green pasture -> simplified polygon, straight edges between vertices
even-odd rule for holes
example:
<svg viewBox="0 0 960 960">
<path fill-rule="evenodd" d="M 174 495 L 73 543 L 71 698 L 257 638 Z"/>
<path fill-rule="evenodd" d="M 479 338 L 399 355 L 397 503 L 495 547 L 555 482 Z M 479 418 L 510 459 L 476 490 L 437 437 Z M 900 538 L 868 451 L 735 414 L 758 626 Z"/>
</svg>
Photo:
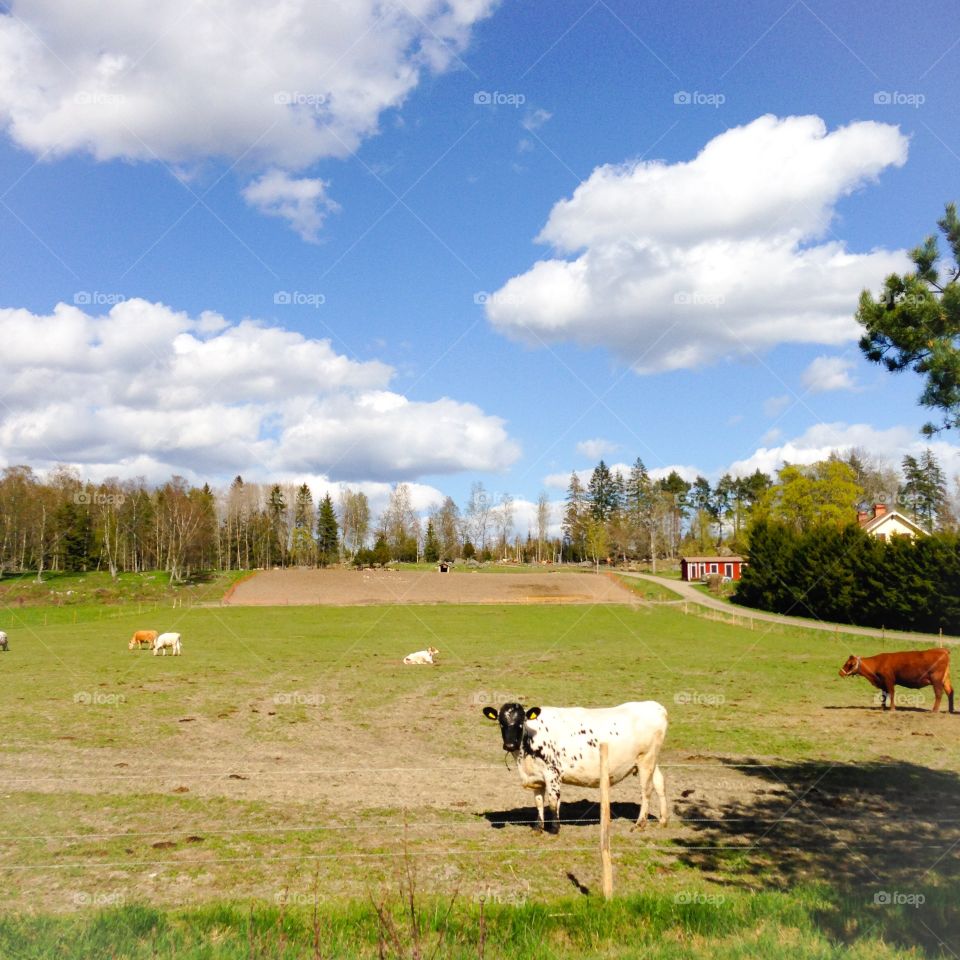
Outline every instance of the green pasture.
<svg viewBox="0 0 960 960">
<path fill-rule="evenodd" d="M 414 878 L 417 920 L 448 956 L 508 957 L 708 957 L 935 956 L 960 921 L 960 717 L 930 714 L 930 690 L 910 694 L 896 715 L 882 714 L 867 682 L 837 677 L 847 655 L 885 649 L 880 642 L 773 625 L 733 626 L 656 603 L 637 606 L 427 606 L 244 608 L 158 605 L 147 609 L 81 607 L 77 622 L 22 618 L 22 610 L 0 609 L 12 650 L 0 656 L 4 733 L 0 766 L 5 812 L 0 835 L 6 918 L 0 922 L 0 957 L 313 956 L 315 901 L 326 956 L 378 956 L 376 902 L 398 910 L 400 886 Z M 671 714 L 663 766 L 674 822 L 631 834 L 639 791 L 633 778 L 613 788 L 616 901 L 599 900 L 595 793 L 564 793 L 565 826 L 556 838 L 529 828 L 533 800 L 505 766 L 497 729 L 481 717 L 481 706 L 509 698 L 526 704 L 601 705 L 636 699 L 659 699 Z M 129 633 L 141 626 L 183 633 L 182 658 L 126 650 Z M 397 915 L 397 939 L 384 956 L 414 955 L 409 916 Z M 437 667 L 403 668 L 402 655 L 432 645 L 442 650 Z"/>
</svg>

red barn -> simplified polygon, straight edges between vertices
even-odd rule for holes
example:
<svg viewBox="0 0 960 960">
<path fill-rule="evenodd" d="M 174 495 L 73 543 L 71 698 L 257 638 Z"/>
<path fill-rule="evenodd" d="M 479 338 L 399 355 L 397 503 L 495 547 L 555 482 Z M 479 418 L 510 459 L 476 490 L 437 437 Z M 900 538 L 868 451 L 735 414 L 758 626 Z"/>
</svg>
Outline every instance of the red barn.
<svg viewBox="0 0 960 960">
<path fill-rule="evenodd" d="M 703 580 L 712 575 L 718 575 L 735 581 L 741 579 L 742 569 L 746 564 L 746 560 L 740 556 L 691 556 L 681 558 L 681 579 L 685 581 L 696 581 Z"/>
</svg>

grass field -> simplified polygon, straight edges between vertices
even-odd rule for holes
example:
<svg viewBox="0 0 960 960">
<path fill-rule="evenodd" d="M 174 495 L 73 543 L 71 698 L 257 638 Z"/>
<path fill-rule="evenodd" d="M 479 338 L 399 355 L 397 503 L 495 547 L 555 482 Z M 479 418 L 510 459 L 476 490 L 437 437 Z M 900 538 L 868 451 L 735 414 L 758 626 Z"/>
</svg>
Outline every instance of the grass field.
<svg viewBox="0 0 960 960">
<path fill-rule="evenodd" d="M 113 610 L 108 618 L 11 624 L 6 610 L 0 623 L 11 634 L 11 653 L 0 655 L 5 744 L 0 763 L 5 815 L 0 834 L 6 917 L 0 924 L 0 957 L 312 956 L 316 930 L 326 956 L 377 956 L 379 922 L 371 901 L 394 905 L 402 878 L 414 876 L 429 948 L 442 933 L 444 955 L 502 957 L 760 956 L 790 957 L 951 955 L 960 923 L 960 717 L 930 714 L 931 694 L 904 691 L 896 715 L 883 714 L 864 680 L 839 680 L 837 669 L 850 652 L 874 653 L 879 643 L 766 625 L 751 631 L 685 614 L 675 606 L 157 608 L 148 618 Z M 504 762 L 497 729 L 479 713 L 485 703 L 609 704 L 650 697 L 667 705 L 671 724 L 662 760 L 674 821 L 631 834 L 639 799 L 636 780 L 613 787 L 616 901 L 600 901 L 596 793 L 564 788 L 564 827 L 557 838 L 532 831 L 533 800 Z M 179 659 L 126 651 L 130 631 L 141 625 L 182 632 L 184 654 Z M 403 668 L 402 655 L 431 644 L 443 651 L 437 668 Z M 411 925 L 397 913 L 400 940 L 385 955 L 413 955 Z"/>
</svg>

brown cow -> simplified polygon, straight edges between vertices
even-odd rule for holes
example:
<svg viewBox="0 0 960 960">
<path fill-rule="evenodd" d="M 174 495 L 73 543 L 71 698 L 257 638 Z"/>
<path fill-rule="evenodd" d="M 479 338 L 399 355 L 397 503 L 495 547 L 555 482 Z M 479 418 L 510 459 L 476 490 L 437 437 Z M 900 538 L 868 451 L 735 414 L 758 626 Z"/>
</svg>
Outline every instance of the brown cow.
<svg viewBox="0 0 960 960">
<path fill-rule="evenodd" d="M 885 653 L 869 657 L 850 656 L 840 671 L 840 677 L 861 675 L 882 692 L 881 708 L 885 710 L 887 697 L 891 711 L 895 709 L 894 698 L 894 685 L 917 689 L 932 684 L 935 695 L 934 712 L 938 712 L 943 693 L 947 693 L 950 713 L 954 713 L 954 692 L 949 676 L 949 651 L 942 648 L 933 648 L 928 650 Z"/>
<path fill-rule="evenodd" d="M 144 645 L 151 649 L 158 636 L 158 632 L 154 630 L 136 630 L 128 644 L 128 650 L 139 649 Z"/>
</svg>

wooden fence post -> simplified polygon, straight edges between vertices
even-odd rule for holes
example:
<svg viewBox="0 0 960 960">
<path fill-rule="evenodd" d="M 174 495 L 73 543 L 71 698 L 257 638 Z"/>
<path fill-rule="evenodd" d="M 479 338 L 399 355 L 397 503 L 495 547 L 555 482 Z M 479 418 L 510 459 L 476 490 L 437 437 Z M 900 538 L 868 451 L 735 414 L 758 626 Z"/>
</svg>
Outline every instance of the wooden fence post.
<svg viewBox="0 0 960 960">
<path fill-rule="evenodd" d="M 610 848 L 610 824 L 611 820 L 610 801 L 609 766 L 609 749 L 607 743 L 600 743 L 600 839 L 603 895 L 606 900 L 611 900 L 613 893 L 613 881 L 612 864 Z"/>
</svg>

